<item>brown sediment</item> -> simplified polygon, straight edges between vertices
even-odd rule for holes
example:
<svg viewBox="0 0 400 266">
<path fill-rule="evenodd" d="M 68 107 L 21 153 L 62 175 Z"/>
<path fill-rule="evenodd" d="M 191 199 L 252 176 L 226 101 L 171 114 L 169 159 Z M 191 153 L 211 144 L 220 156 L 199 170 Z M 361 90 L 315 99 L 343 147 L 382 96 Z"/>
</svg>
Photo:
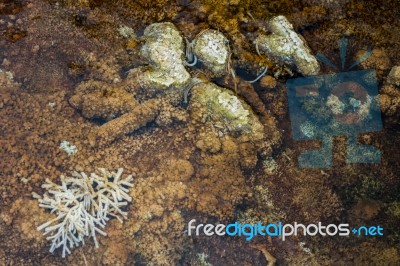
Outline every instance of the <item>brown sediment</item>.
<svg viewBox="0 0 400 266">
<path fill-rule="evenodd" d="M 263 245 L 259 244 L 260 245 L 252 245 L 250 246 L 256 249 L 257 249 L 262 252 L 266 259 L 268 263 L 267 266 L 274 266 L 276 262 L 276 260 L 267 249 Z"/>
<path fill-rule="evenodd" d="M 394 86 L 389 84 L 386 84 L 381 87 L 381 90 L 379 96 L 379 101 L 380 107 L 382 111 L 385 115 L 384 120 L 392 124 L 394 124 L 399 123 L 400 109 L 400 90 Z"/>
<path fill-rule="evenodd" d="M 208 156 L 203 152 L 196 156 L 196 160 L 199 165 L 196 175 L 192 178 L 189 186 L 191 197 L 189 198 L 188 207 L 203 213 L 209 213 L 223 220 L 231 219 L 233 215 L 234 206 L 241 201 L 248 192 L 245 186 L 245 181 L 240 169 L 240 156 L 237 144 L 231 139 L 226 137 L 222 141 L 222 151 L 218 154 Z"/>
<path fill-rule="evenodd" d="M 261 77 L 260 84 L 261 87 L 271 89 L 276 87 L 277 83 L 276 79 L 274 77 L 267 75 L 262 78 Z"/>
<path fill-rule="evenodd" d="M 69 101 L 75 108 L 82 110 L 82 115 L 85 117 L 90 119 L 95 118 L 101 118 L 107 120 L 111 120 L 134 109 L 139 104 L 132 96 L 132 95 L 122 88 L 96 82 L 87 82 L 79 85 L 74 94 Z"/>
<path fill-rule="evenodd" d="M 264 156 L 269 155 L 272 151 L 273 147 L 278 145 L 280 141 L 280 134 L 277 128 L 277 122 L 275 118 L 267 108 L 261 97 L 255 89 L 253 85 L 246 81 L 240 80 L 237 87 L 237 91 L 238 95 L 242 96 L 245 100 L 253 109 L 258 115 L 260 120 L 264 126 L 264 133 L 266 134 L 266 138 L 270 141 L 263 143 L 264 147 Z"/>
<path fill-rule="evenodd" d="M 214 222 L 227 222 L 237 220 L 239 212 L 252 222 L 277 216 L 291 222 L 314 223 L 319 221 L 333 223 L 362 221 L 369 224 L 380 224 L 389 230 L 385 238 L 323 238 L 301 237 L 283 242 L 276 238 L 256 238 L 252 241 L 261 251 L 268 250 L 281 264 L 399 264 L 398 217 L 391 206 L 398 204 L 400 161 L 398 157 L 399 132 L 399 87 L 384 81 L 393 65 L 399 65 L 398 5 L 393 1 L 281 1 L 157 1 L 68 1 L 4 1 L 0 6 L 1 53 L 0 94 L 0 202 L 0 264 L 31 265 L 99 264 L 110 265 L 131 265 L 135 264 L 174 265 L 197 261 L 196 253 L 208 252 L 210 264 L 219 265 L 249 264 L 261 265 L 273 259 L 264 257 L 241 238 L 190 238 L 185 233 L 188 221 L 193 217 Z M 258 55 L 253 41 L 258 32 L 269 32 L 265 21 L 277 14 L 284 14 L 304 37 L 314 53 L 320 50 L 336 64 L 341 63 L 336 41 L 343 35 L 350 37 L 348 58 L 354 59 L 369 47 L 373 48 L 372 57 L 354 69 L 376 69 L 378 78 L 380 106 L 384 123 L 383 132 L 359 135 L 360 142 L 377 146 L 382 152 L 381 164 L 348 165 L 345 161 L 346 150 L 345 137 L 335 138 L 334 169 L 300 169 L 296 160 L 301 151 L 318 148 L 318 139 L 305 143 L 292 141 L 284 83 L 288 78 L 283 67 L 267 57 Z M 237 94 L 251 107 L 264 127 L 263 131 L 253 135 L 220 134 L 221 129 L 191 116 L 177 91 L 160 95 L 152 101 L 133 75 L 126 78 L 128 69 L 149 63 L 139 56 L 141 39 L 126 39 L 117 33 L 121 25 L 132 27 L 139 37 L 144 27 L 156 21 L 172 21 L 190 39 L 206 28 L 218 29 L 229 39 L 232 51 L 231 68 L 243 68 L 253 73 L 266 66 L 269 76 L 250 86 L 242 77 L 236 77 Z M 41 186 L 46 177 L 57 182 L 60 175 L 75 170 L 89 172 L 98 167 L 113 169 L 121 167 L 135 176 L 135 188 L 130 192 L 134 202 L 127 207 L 128 219 L 123 225 L 113 218 L 106 228 L 107 237 L 99 237 L 100 249 L 95 249 L 91 240 L 63 260 L 58 252 L 49 254 L 49 242 L 34 228 L 55 215 L 44 211 L 31 196 L 31 192 L 44 192 Z M 262 168 L 264 157 L 273 157 L 278 165 L 277 172 L 265 173 Z M 79 151 L 70 157 L 58 146 L 63 139 L 75 145 Z M 227 72 L 225 86 L 234 91 L 235 85 Z M 305 253 L 300 242 L 305 242 L 313 254 Z M 334 72 L 328 67 L 323 67 L 322 73 Z"/>
<path fill-rule="evenodd" d="M 156 113 L 157 111 L 152 103 L 145 104 L 136 106 L 131 110 L 127 113 L 99 127 L 97 131 L 94 135 L 90 137 L 90 141 L 92 146 L 99 145 L 103 145 L 108 144 L 113 141 L 117 138 L 132 132 L 137 129 L 144 126 L 151 121 L 155 119 Z"/>
<path fill-rule="evenodd" d="M 295 29 L 307 27 L 317 23 L 321 22 L 326 19 L 327 11 L 323 6 L 321 6 L 315 5 L 317 6 L 306 7 L 300 11 L 289 15 L 287 18 L 293 25 Z"/>
<path fill-rule="evenodd" d="M 377 77 L 381 79 L 388 74 L 389 71 L 392 65 L 391 60 L 387 53 L 384 49 L 376 48 L 371 50 L 371 56 L 364 61 L 360 63 L 361 67 L 365 69 L 374 69 L 376 72 Z M 361 50 L 356 54 L 356 58 L 359 58 L 365 51 Z"/>
</svg>

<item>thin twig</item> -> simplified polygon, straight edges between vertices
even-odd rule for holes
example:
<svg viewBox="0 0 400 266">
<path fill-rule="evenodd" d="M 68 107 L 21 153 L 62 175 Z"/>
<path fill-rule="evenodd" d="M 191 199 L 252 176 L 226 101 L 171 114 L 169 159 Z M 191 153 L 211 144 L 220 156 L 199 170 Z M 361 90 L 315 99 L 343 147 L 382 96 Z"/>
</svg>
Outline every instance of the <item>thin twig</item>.
<svg viewBox="0 0 400 266">
<path fill-rule="evenodd" d="M 194 59 L 195 60 L 191 63 L 190 63 L 186 61 L 185 60 L 185 65 L 191 67 L 196 65 L 198 60 L 196 56 L 194 55 L 192 55 Z"/>
<path fill-rule="evenodd" d="M 251 81 L 247 81 L 250 83 L 254 83 L 256 82 L 264 76 L 267 72 L 268 68 L 266 66 L 262 73 L 253 80 Z"/>
<path fill-rule="evenodd" d="M 257 54 L 260 56 L 261 56 L 261 54 L 258 47 L 258 38 L 256 38 L 255 42 L 255 46 Z"/>
<path fill-rule="evenodd" d="M 189 92 L 193 87 L 202 82 L 204 82 L 201 79 L 195 78 L 193 79 L 189 82 L 189 83 L 184 89 L 183 93 L 184 99 L 184 104 L 187 104 L 188 100 L 188 96 Z"/>
<path fill-rule="evenodd" d="M 235 93 L 237 96 L 237 82 L 235 72 L 233 68 L 231 68 L 230 70 L 233 80 Z"/>
</svg>

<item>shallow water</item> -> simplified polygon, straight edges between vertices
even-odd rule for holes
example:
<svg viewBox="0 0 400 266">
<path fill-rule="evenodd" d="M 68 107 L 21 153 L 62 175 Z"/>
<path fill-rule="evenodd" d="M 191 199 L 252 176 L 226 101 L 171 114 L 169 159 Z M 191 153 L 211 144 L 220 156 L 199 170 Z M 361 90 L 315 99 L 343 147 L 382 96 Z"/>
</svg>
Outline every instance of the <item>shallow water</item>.
<svg viewBox="0 0 400 266">
<path fill-rule="evenodd" d="M 147 1 L 22 1 L 0 2 L 0 143 L 0 264 L 9 265 L 265 265 L 343 264 L 368 265 L 399 265 L 400 171 L 399 151 L 400 74 L 390 70 L 399 65 L 400 24 L 398 4 L 394 1 L 248 1 L 160 1 L 155 3 Z M 127 191 L 132 200 L 120 209 L 128 213 L 122 224 L 111 215 L 102 230 L 108 235 L 97 234 L 98 249 L 90 235 L 62 259 L 62 247 L 50 253 L 51 241 L 37 227 L 62 213 L 60 206 L 53 213 L 41 207 L 32 192 L 41 196 L 50 189 L 42 186 L 47 178 L 58 185 L 62 183 L 61 175 L 72 177 L 72 172 L 99 173 L 98 167 L 113 171 L 123 167 L 123 177 L 132 175 L 134 186 Z M 173 86 L 162 88 L 146 79 L 146 74 L 155 73 L 161 84 L 169 79 L 176 62 L 162 64 L 140 50 L 153 40 L 146 36 L 146 26 L 163 22 L 172 22 L 180 36 L 191 42 L 212 28 L 228 38 L 229 58 L 226 63 L 226 71 L 219 75 L 209 70 L 204 59 L 184 71 L 202 81 L 182 84 L 178 78 Z M 307 45 L 312 57 L 320 51 L 329 61 L 320 58 L 320 69 L 316 75 L 303 75 L 298 67 L 266 53 L 254 42 L 259 35 L 274 35 L 270 19 L 283 14 Z M 268 224 L 348 224 L 348 236 L 299 235 L 295 236 L 256 236 L 249 241 L 250 227 L 243 232 L 244 236 L 188 235 L 189 222 L 194 219 L 194 224 Z M 70 182 L 64 189 L 54 185 L 53 190 L 74 191 Z M 255 83 L 249 83 L 266 69 L 266 74 Z M 98 183 L 90 183 L 91 190 L 98 190 Z M 113 182 L 116 177 L 106 176 L 104 180 Z M 84 201 L 75 194 L 78 200 L 65 207 Z M 112 193 L 100 192 L 113 200 Z M 319 154 L 303 152 L 320 149 Z M 162 52 L 162 44 L 153 53 Z M 76 236 L 85 234 L 70 230 Z M 351 68 L 356 60 L 363 61 Z"/>
</svg>

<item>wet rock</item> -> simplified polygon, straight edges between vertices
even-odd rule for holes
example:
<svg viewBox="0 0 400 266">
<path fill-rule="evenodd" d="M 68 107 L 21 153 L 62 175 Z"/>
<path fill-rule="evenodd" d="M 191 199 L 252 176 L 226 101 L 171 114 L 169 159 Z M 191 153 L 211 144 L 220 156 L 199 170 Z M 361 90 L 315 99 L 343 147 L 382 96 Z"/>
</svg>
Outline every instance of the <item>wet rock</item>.
<svg viewBox="0 0 400 266">
<path fill-rule="evenodd" d="M 193 52 L 204 65 L 207 68 L 216 76 L 220 76 L 225 73 L 229 58 L 230 51 L 228 43 L 228 39 L 220 32 L 215 30 L 206 30 L 197 37 L 196 38 L 193 43 Z"/>
<path fill-rule="evenodd" d="M 228 130 L 234 132 L 256 134 L 253 136 L 263 135 L 263 127 L 249 106 L 235 95 L 229 90 L 220 87 L 212 83 L 204 83 L 206 82 L 195 85 L 192 89 L 192 96 L 191 103 L 192 117 L 197 120 L 207 122 L 207 120 L 212 121 L 217 128 L 221 128 L 221 132 Z"/>
<path fill-rule="evenodd" d="M 183 40 L 179 32 L 172 23 L 167 22 L 165 23 L 154 23 L 147 27 L 144 32 L 145 43 L 141 50 L 142 56 L 148 59 L 152 65 L 152 69 L 142 72 L 138 75 L 141 86 L 149 90 L 159 91 L 174 87 L 177 88 L 182 88 L 189 81 L 190 77 L 184 66 L 184 49 Z"/>
<path fill-rule="evenodd" d="M 390 84 L 398 86 L 400 86 L 400 66 L 394 66 L 391 70 L 388 76 L 387 80 Z"/>
<path fill-rule="evenodd" d="M 296 67 L 299 72 L 304 75 L 316 75 L 320 69 L 318 62 L 311 52 L 304 39 L 293 30 L 293 25 L 283 16 L 278 16 L 270 19 L 270 29 L 273 33 L 269 35 L 260 34 L 255 41 L 259 51 L 282 62 Z"/>
<path fill-rule="evenodd" d="M 379 104 L 382 112 L 385 116 L 384 117 L 386 123 L 391 124 L 397 124 L 399 123 L 400 113 L 400 90 L 394 86 L 389 84 L 385 84 L 380 88 L 379 99 Z"/>
</svg>

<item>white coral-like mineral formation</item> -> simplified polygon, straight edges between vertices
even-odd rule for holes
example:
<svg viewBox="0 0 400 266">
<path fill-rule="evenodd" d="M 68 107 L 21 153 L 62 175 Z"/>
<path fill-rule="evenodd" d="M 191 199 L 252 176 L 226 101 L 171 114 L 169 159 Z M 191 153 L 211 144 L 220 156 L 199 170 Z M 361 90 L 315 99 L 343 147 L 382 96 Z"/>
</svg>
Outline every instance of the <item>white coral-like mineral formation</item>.
<svg viewBox="0 0 400 266">
<path fill-rule="evenodd" d="M 277 16 L 270 20 L 269 24 L 272 34 L 268 35 L 260 34 L 256 40 L 256 46 L 260 51 L 285 63 L 296 66 L 297 70 L 304 75 L 314 75 L 318 74 L 320 67 L 318 62 L 311 52 L 304 39 L 294 31 L 293 26 L 284 16 Z"/>
<path fill-rule="evenodd" d="M 96 247 L 98 247 L 98 242 L 96 238 L 97 233 L 104 235 L 107 234 L 101 229 L 104 228 L 110 216 L 115 217 L 122 223 L 122 218 L 127 218 L 127 212 L 120 209 L 133 199 L 128 195 L 129 189 L 132 185 L 133 177 L 130 175 L 123 179 L 121 178 L 123 170 L 121 167 L 117 172 L 110 172 L 103 168 L 99 168 L 98 173 L 93 173 L 89 176 L 84 173 L 73 172 L 71 177 L 61 176 L 61 185 L 54 183 L 48 179 L 41 187 L 47 190 L 43 196 L 34 193 L 33 196 L 38 199 L 40 207 L 50 210 L 51 213 L 55 213 L 55 218 L 41 225 L 37 228 L 39 231 L 44 230 L 44 235 L 49 235 L 47 239 L 53 241 L 49 252 L 53 252 L 57 248 L 62 247 L 62 257 L 70 253 L 70 249 L 85 244 L 84 237 L 92 237 Z"/>
</svg>

